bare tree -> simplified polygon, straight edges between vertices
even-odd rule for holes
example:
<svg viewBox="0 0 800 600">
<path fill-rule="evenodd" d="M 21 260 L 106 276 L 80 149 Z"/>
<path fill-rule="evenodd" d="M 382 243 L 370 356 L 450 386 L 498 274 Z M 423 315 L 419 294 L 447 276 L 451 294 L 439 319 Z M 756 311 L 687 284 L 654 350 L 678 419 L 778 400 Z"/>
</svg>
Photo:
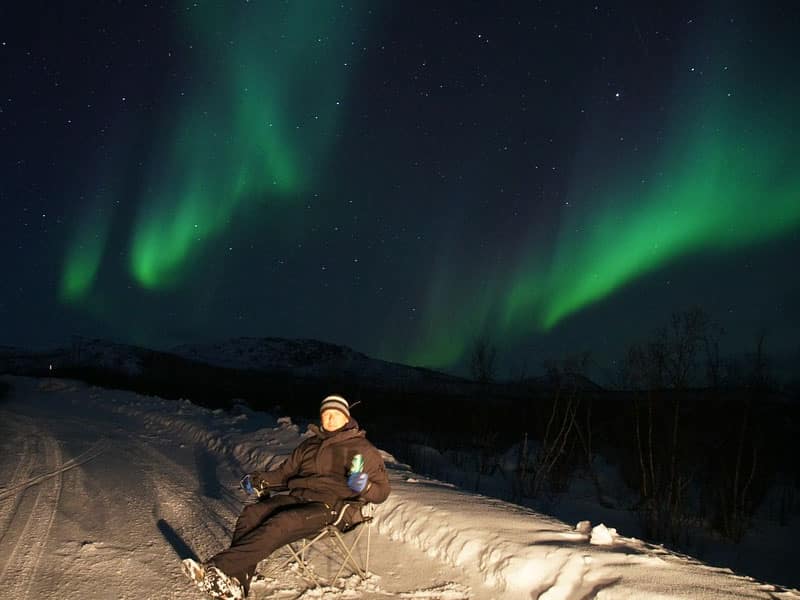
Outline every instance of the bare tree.
<svg viewBox="0 0 800 600">
<path fill-rule="evenodd" d="M 624 366 L 624 379 L 631 389 L 640 390 L 644 395 L 643 403 L 638 397 L 634 402 L 635 418 L 634 428 L 640 473 L 640 512 L 647 535 L 659 538 L 665 537 L 675 542 L 685 538 L 688 515 L 687 496 L 693 473 L 682 456 L 683 424 L 681 420 L 682 408 L 681 392 L 696 384 L 701 349 L 708 351 L 715 338 L 710 335 L 711 320 L 701 308 L 694 307 L 685 311 L 673 313 L 668 325 L 657 330 L 654 338 L 644 345 L 638 344 L 629 347 Z M 666 389 L 678 391 L 671 402 L 657 405 L 654 396 L 655 391 Z"/>
<path fill-rule="evenodd" d="M 750 430 L 750 421 L 751 403 L 748 398 L 743 408 L 739 432 L 737 439 L 735 456 L 732 464 L 728 461 L 721 465 L 722 485 L 717 492 L 719 525 L 723 534 L 734 542 L 740 542 L 746 531 L 755 505 L 752 488 L 758 465 L 758 447 Z"/>
<path fill-rule="evenodd" d="M 720 342 L 726 331 L 722 326 L 710 320 L 703 336 L 703 343 L 705 351 L 706 361 L 706 372 L 708 383 L 713 389 L 719 389 L 723 381 L 723 371 L 724 363 L 720 354 Z"/>
<path fill-rule="evenodd" d="M 762 330 L 759 334 L 755 352 L 747 357 L 749 364 L 747 386 L 758 391 L 766 391 L 774 386 L 774 382 L 770 372 L 770 364 L 764 349 L 766 337 L 766 332 Z"/>
<path fill-rule="evenodd" d="M 488 383 L 494 381 L 495 375 L 495 370 L 496 348 L 490 341 L 487 336 L 483 335 L 476 338 L 472 345 L 469 357 L 469 365 L 470 373 L 473 379 L 481 383 Z"/>
<path fill-rule="evenodd" d="M 746 369 L 746 385 L 749 389 L 742 410 L 735 450 L 721 466 L 720 472 L 721 484 L 717 491 L 717 515 L 720 528 L 724 536 L 738 543 L 745 534 L 756 505 L 755 481 L 759 464 L 759 446 L 752 422 L 752 405 L 754 400 L 759 401 L 762 395 L 770 389 L 774 383 L 769 373 L 769 365 L 764 350 L 766 333 L 762 331 L 759 335 L 755 352 L 748 356 L 749 368 Z"/>
<path fill-rule="evenodd" d="M 537 451 L 532 463 L 528 462 L 527 449 L 528 441 L 526 432 L 523 444 L 524 451 L 521 457 L 518 475 L 521 479 L 520 488 L 525 495 L 535 497 L 546 491 L 553 491 L 565 485 L 571 468 L 570 457 L 572 450 L 578 442 L 583 443 L 586 452 L 587 436 L 578 431 L 579 427 L 576 417 L 581 404 L 577 388 L 588 363 L 590 354 L 584 353 L 576 357 L 571 357 L 561 361 L 546 361 L 544 365 L 547 376 L 554 388 L 550 409 Z"/>
<path fill-rule="evenodd" d="M 709 317 L 700 307 L 694 307 L 684 311 L 672 314 L 669 327 L 660 331 L 655 343 L 660 351 L 659 357 L 663 364 L 666 385 L 674 389 L 685 389 L 696 382 L 696 372 L 699 352 L 702 344 L 707 337 L 710 321 Z"/>
<path fill-rule="evenodd" d="M 496 430 L 486 418 L 473 418 L 472 437 L 472 443 L 476 450 L 476 456 L 477 462 L 476 469 L 475 492 L 480 491 L 481 480 L 483 476 L 491 476 L 497 471 L 502 469 L 499 459 L 497 446 L 499 435 Z"/>
</svg>

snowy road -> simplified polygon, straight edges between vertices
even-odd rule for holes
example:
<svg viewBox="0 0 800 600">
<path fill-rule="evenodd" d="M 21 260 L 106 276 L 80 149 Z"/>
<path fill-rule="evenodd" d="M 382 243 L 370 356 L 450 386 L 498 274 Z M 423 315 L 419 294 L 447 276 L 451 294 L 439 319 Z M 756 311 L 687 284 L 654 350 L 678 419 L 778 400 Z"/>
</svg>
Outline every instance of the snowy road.
<svg viewBox="0 0 800 600">
<path fill-rule="evenodd" d="M 237 488 L 242 471 L 278 464 L 300 440 L 300 431 L 291 422 L 243 410 L 235 414 L 208 411 L 185 401 L 174 402 L 121 391 L 100 390 L 78 382 L 10 377 L 11 395 L 0 403 L 0 597 L 18 599 L 202 599 L 180 572 L 178 557 L 194 553 L 203 560 L 226 546 L 232 526 L 245 498 Z M 365 583 L 349 578 L 344 590 L 313 588 L 290 568 L 253 588 L 255 599 L 412 598 L 423 600 L 506 599 L 571 600 L 633 598 L 747 598 L 800 599 L 800 594 L 703 564 L 631 538 L 619 537 L 598 547 L 586 532 L 532 511 L 470 493 L 415 475 L 400 465 L 389 464 L 394 493 L 379 509 L 373 531 L 370 570 L 377 574 Z M 314 566 L 324 575 L 331 566 L 319 559 Z"/>
<path fill-rule="evenodd" d="M 130 406 L 103 406 L 104 391 L 84 389 L 80 384 L 16 379 L 14 395 L 0 406 L 0 585 L 3 598 L 81 600 L 92 598 L 204 598 L 180 574 L 178 554 L 191 551 L 204 558 L 225 547 L 244 498 L 236 491 L 240 468 L 226 453 L 216 453 L 191 435 L 198 430 L 165 429 L 152 414 L 140 413 Z M 469 590 L 480 578 L 466 578 L 459 570 L 431 560 L 415 548 L 405 548 L 402 554 L 416 563 L 412 572 L 397 566 L 398 545 L 374 530 L 372 568 L 383 576 L 358 588 L 357 597 L 458 598 L 477 597 Z M 291 571 L 254 588 L 256 598 L 269 595 L 280 598 L 342 597 L 337 591 L 306 590 L 308 583 Z M 319 571 L 325 574 L 326 564 L 319 564 Z"/>
</svg>

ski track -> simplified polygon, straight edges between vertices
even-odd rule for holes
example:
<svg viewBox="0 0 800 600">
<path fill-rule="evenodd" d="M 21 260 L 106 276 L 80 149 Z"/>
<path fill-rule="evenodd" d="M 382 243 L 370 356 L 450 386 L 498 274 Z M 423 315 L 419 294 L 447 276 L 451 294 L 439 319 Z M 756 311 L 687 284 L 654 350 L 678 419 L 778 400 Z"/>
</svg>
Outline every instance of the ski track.
<svg viewBox="0 0 800 600">
<path fill-rule="evenodd" d="M 50 532 L 54 523 L 62 489 L 61 448 L 57 440 L 39 428 L 31 424 L 28 431 L 23 432 L 23 436 L 33 436 L 43 447 L 43 466 L 46 471 L 53 474 L 39 481 L 40 485 L 28 484 L 21 487 L 19 491 L 20 498 L 10 516 L 10 521 L 3 535 L 4 540 L 3 549 L 11 549 L 0 574 L 0 581 L 6 597 L 23 600 L 27 599 L 33 582 L 36 578 Z M 35 452 L 28 452 L 32 455 L 39 455 Z M 10 534 L 10 540 L 4 539 Z"/>
</svg>

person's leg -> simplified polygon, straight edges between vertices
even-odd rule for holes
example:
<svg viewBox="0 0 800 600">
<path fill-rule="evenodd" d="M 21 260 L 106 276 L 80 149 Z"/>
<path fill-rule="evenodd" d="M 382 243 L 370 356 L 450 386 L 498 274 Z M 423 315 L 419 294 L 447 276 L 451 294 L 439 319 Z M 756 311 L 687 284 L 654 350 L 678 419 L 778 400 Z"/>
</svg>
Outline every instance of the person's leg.
<svg viewBox="0 0 800 600">
<path fill-rule="evenodd" d="M 246 505 L 237 519 L 231 543 L 232 546 L 240 539 L 252 531 L 278 510 L 284 507 L 297 504 L 302 501 L 297 498 L 289 495 L 278 495 L 255 503 Z"/>
<path fill-rule="evenodd" d="M 258 563 L 273 552 L 287 543 L 316 534 L 320 529 L 334 520 L 336 515 L 323 503 L 304 503 L 293 506 L 288 506 L 274 513 L 253 530 L 239 538 L 230 548 L 214 556 L 210 562 L 229 576 L 236 577 L 247 591 L 252 576 Z"/>
</svg>

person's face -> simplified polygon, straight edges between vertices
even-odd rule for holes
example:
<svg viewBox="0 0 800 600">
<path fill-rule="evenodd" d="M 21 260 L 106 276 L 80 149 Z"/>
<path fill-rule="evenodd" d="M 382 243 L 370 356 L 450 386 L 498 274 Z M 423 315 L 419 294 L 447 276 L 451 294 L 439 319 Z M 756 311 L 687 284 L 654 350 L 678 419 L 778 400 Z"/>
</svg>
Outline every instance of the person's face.
<svg viewBox="0 0 800 600">
<path fill-rule="evenodd" d="M 340 411 L 335 409 L 327 409 L 321 413 L 321 421 L 323 429 L 330 432 L 335 431 L 343 427 L 348 421 L 348 417 Z"/>
</svg>

